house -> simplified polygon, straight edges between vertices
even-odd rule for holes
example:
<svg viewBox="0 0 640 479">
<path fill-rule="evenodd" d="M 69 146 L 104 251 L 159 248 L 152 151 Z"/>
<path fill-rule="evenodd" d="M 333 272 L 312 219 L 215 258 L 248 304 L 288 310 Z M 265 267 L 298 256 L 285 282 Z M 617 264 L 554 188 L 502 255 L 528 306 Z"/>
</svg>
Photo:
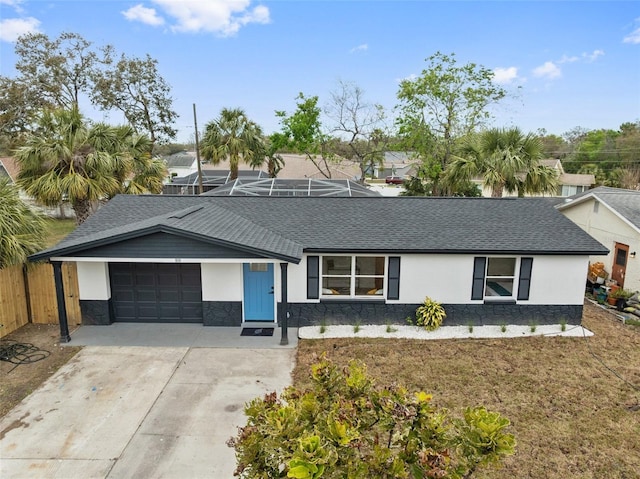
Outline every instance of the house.
<svg viewBox="0 0 640 479">
<path fill-rule="evenodd" d="M 161 157 L 167 168 L 170 178 L 179 177 L 185 177 L 194 173 L 197 173 L 197 160 L 195 152 L 189 152 L 184 151 Z"/>
<path fill-rule="evenodd" d="M 600 261 L 605 264 L 605 268 L 611 278 L 624 288 L 633 291 L 640 291 L 640 231 L 640 191 L 622 189 L 606 187 L 599 187 L 569 198 L 555 207 L 563 214 L 609 249 L 609 253 L 606 258 L 589 258 L 593 262 Z"/>
<path fill-rule="evenodd" d="M 164 184 L 162 194 L 198 195 L 200 190 L 199 186 L 200 180 L 198 171 L 183 177 L 172 177 L 169 182 Z M 230 170 L 203 168 L 201 172 L 203 189 L 203 193 L 216 189 L 230 182 L 231 174 Z M 238 171 L 238 178 L 251 180 L 269 178 L 268 174 L 260 170 L 251 170 L 242 169 Z"/>
<path fill-rule="evenodd" d="M 378 192 L 358 183 L 349 180 L 331 179 L 311 179 L 254 178 L 239 176 L 238 178 L 202 194 L 212 196 L 302 196 L 325 197 L 360 197 L 381 196 Z"/>
<path fill-rule="evenodd" d="M 193 322 L 211 326 L 236 326 L 257 321 L 281 324 L 284 338 L 287 326 L 359 322 L 372 324 L 403 323 L 428 296 L 445 306 L 448 325 L 519 323 L 555 324 L 561 320 L 579 322 L 582 314 L 585 280 L 590 255 L 607 255 L 606 248 L 561 214 L 545 199 L 514 199 L 412 197 L 299 197 L 118 195 L 56 246 L 33 255 L 30 259 L 52 261 L 59 294 L 63 294 L 60 267 L 62 261 L 76 262 L 83 323 L 107 325 L 115 321 L 161 322 Z M 67 339 L 64 302 L 59 300 L 62 338 Z"/>
<path fill-rule="evenodd" d="M 566 197 L 586 191 L 595 183 L 595 176 L 592 174 L 577 174 L 565 173 L 561 160 L 557 159 L 548 159 L 539 161 L 540 165 L 550 167 L 556 171 L 558 180 L 558 187 L 555 195 L 552 194 L 551 196 Z M 491 197 L 492 193 L 492 189 L 484 185 L 482 178 L 477 177 L 472 180 L 481 191 L 482 197 Z M 503 197 L 517 196 L 517 192 L 510 193 L 504 190 Z M 527 194 L 527 196 L 549 196 L 549 194 L 545 194 L 533 195 Z"/>
<path fill-rule="evenodd" d="M 281 154 L 284 164 L 281 170 L 278 172 L 277 177 L 283 179 L 302 179 L 306 178 L 319 179 L 328 179 L 313 163 L 306 155 L 294 154 Z M 323 172 L 330 174 L 330 179 L 336 179 L 358 181 L 361 176 L 359 165 L 353 161 L 340 158 L 333 161 L 328 161 L 325 165 L 318 156 L 315 161 L 321 166 Z"/>
<path fill-rule="evenodd" d="M 16 182 L 19 169 L 15 161 L 12 157 L 0 157 L 0 178 L 8 178 L 8 182 L 12 184 Z"/>
<path fill-rule="evenodd" d="M 566 197 L 574 195 L 588 190 L 595 182 L 595 176 L 592 174 L 579 174 L 565 173 L 561 160 L 557 159 L 547 159 L 541 161 L 540 164 L 555 169 L 558 173 L 558 187 L 557 196 Z"/>
</svg>

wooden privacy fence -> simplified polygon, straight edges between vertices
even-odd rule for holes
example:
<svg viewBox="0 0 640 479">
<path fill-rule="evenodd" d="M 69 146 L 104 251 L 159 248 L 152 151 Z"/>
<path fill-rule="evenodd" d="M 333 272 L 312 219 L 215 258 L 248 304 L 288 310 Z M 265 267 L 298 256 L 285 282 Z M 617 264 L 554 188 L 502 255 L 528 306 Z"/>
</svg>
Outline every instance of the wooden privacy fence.
<svg viewBox="0 0 640 479">
<path fill-rule="evenodd" d="M 26 267 L 19 265 L 0 269 L 0 337 L 7 335 L 29 322 L 40 324 L 55 324 L 59 323 L 53 267 L 51 264 L 30 264 Z M 80 324 L 81 320 L 76 264 L 72 263 L 62 263 L 62 272 L 68 321 L 69 325 Z"/>
</svg>

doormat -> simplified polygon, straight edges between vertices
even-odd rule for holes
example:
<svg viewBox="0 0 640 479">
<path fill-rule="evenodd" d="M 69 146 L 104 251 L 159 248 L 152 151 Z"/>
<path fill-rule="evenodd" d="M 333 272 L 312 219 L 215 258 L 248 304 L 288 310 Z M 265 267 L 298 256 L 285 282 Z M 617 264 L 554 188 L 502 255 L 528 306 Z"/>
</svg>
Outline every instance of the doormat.
<svg viewBox="0 0 640 479">
<path fill-rule="evenodd" d="M 241 332 L 241 336 L 272 336 L 274 331 L 274 328 L 243 328 Z"/>
</svg>

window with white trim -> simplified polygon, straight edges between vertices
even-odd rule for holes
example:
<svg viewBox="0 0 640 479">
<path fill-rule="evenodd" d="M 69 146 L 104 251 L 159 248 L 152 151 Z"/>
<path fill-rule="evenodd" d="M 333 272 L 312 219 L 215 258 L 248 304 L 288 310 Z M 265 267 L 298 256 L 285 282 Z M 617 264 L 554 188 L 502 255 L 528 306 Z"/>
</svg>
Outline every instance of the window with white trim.
<svg viewBox="0 0 640 479">
<path fill-rule="evenodd" d="M 516 276 L 516 258 L 496 257 L 488 257 L 486 267 L 484 296 L 493 298 L 497 297 L 506 298 L 512 298 L 514 295 L 515 280 Z"/>
<path fill-rule="evenodd" d="M 385 266 L 386 261 L 384 256 L 335 256 L 322 256 L 321 267 L 321 290 L 322 296 L 337 296 L 360 297 L 384 296 Z"/>
</svg>

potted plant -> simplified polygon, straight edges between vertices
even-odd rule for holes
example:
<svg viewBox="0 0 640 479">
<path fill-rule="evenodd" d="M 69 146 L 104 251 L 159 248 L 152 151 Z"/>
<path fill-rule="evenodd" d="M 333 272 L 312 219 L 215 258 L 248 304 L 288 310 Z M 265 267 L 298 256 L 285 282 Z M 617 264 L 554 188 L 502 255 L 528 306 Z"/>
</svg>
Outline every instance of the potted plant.
<svg viewBox="0 0 640 479">
<path fill-rule="evenodd" d="M 600 262 L 596 262 L 589 265 L 589 269 L 588 278 L 592 283 L 603 284 L 608 277 L 608 273 L 606 271 L 604 267 L 604 263 Z"/>
<path fill-rule="evenodd" d="M 621 311 L 626 307 L 626 301 L 634 294 L 630 291 L 622 288 L 618 288 L 609 294 L 608 300 L 610 304 L 615 305 L 618 310 Z"/>
</svg>

